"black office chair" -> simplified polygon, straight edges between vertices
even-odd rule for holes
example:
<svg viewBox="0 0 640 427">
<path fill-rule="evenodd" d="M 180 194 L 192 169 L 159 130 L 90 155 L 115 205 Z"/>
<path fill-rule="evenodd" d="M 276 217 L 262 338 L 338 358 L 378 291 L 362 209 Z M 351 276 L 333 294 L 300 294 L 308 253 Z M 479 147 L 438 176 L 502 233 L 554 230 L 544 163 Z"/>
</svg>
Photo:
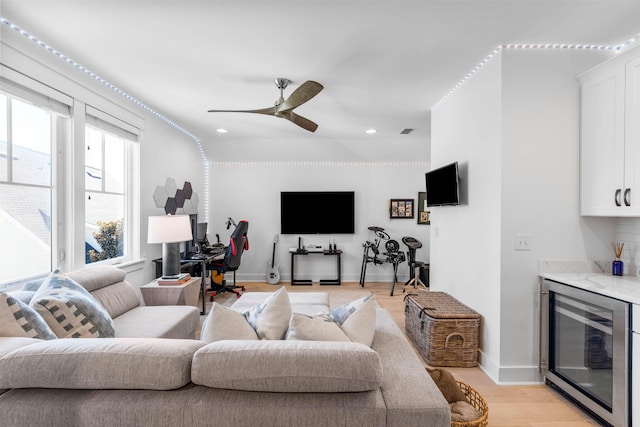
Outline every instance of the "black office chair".
<svg viewBox="0 0 640 427">
<path fill-rule="evenodd" d="M 245 291 L 245 287 L 241 285 L 236 285 L 236 272 L 240 265 L 241 259 L 243 252 L 249 248 L 247 235 L 248 229 L 248 222 L 243 220 L 239 222 L 230 237 L 230 241 L 223 259 L 214 261 L 207 265 L 207 269 L 216 271 L 219 273 L 233 272 L 233 285 L 228 285 L 225 278 L 220 285 L 216 285 L 212 282 L 210 301 L 213 301 L 215 296 L 224 292 L 231 292 L 240 297 L 240 290 Z"/>
<path fill-rule="evenodd" d="M 420 285 L 428 289 L 429 285 L 428 279 L 425 277 L 426 284 L 420 279 L 420 272 L 429 268 L 429 264 L 421 261 L 416 261 L 416 250 L 422 247 L 422 243 L 418 240 L 410 236 L 406 236 L 402 238 L 403 243 L 408 247 L 409 260 L 408 261 L 410 278 L 405 284 L 405 289 L 403 292 L 406 290 L 406 286 L 411 285 L 415 288 Z"/>
</svg>

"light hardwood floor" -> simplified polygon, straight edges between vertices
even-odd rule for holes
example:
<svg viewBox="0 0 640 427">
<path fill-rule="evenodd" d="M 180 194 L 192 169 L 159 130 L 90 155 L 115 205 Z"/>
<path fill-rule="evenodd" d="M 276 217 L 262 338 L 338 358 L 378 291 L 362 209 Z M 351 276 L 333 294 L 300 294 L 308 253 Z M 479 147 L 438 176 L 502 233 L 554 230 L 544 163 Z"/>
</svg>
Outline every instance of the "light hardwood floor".
<svg viewBox="0 0 640 427">
<path fill-rule="evenodd" d="M 599 425 L 595 421 L 548 386 L 538 385 L 509 386 L 496 384 L 479 368 L 448 368 L 456 378 L 470 385 L 484 397 L 489 407 L 489 426 L 551 426 L 574 427 Z M 400 328 L 404 331 L 404 302 L 401 284 L 396 286 L 394 297 L 389 295 L 390 284 L 382 283 L 366 283 L 363 289 L 356 283 L 344 283 L 340 286 L 292 286 L 284 282 L 277 285 L 269 285 L 265 283 L 242 282 L 247 292 L 256 291 L 273 291 L 284 285 L 289 292 L 322 291 L 331 293 L 350 291 L 369 291 L 374 294 L 380 305 L 388 310 Z M 236 296 L 226 293 L 215 298 L 218 302 L 228 301 Z"/>
</svg>

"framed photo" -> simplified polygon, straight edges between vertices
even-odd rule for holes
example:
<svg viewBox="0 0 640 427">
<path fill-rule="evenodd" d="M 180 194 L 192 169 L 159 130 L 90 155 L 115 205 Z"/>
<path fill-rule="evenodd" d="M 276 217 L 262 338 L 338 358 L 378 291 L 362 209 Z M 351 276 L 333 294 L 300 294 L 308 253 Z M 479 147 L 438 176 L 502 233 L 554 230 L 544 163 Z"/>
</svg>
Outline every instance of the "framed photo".
<svg viewBox="0 0 640 427">
<path fill-rule="evenodd" d="M 426 198 L 426 192 L 419 192 L 418 198 L 418 202 L 417 213 L 418 211 L 417 222 L 419 224 L 430 224 L 430 212 L 427 207 Z"/>
<path fill-rule="evenodd" d="M 390 218 L 394 219 L 395 218 L 409 218 L 407 219 L 414 218 L 414 199 L 391 199 L 389 204 L 390 214 Z"/>
</svg>

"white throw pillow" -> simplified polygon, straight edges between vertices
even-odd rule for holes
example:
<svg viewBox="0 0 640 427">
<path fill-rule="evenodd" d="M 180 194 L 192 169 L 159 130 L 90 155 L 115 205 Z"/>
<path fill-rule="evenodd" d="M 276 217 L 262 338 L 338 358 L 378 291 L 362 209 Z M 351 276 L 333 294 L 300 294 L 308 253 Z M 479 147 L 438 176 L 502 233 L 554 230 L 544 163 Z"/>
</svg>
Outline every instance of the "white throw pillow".
<svg viewBox="0 0 640 427">
<path fill-rule="evenodd" d="M 310 316 L 303 314 L 294 313 L 291 317 L 289 325 L 289 329 L 286 336 L 287 340 L 331 341 L 352 341 L 339 326 L 339 325 L 325 315 L 314 316 Z"/>
<path fill-rule="evenodd" d="M 210 312 L 204 323 L 200 337 L 200 340 L 210 343 L 211 342 L 223 340 L 258 340 L 257 333 L 249 323 L 243 314 L 234 310 L 214 302 Z"/>
<path fill-rule="evenodd" d="M 283 340 L 287 332 L 292 312 L 288 294 L 285 287 L 281 288 L 269 296 L 265 301 L 253 307 L 245 314 L 249 323 L 254 329 L 260 339 L 275 340 Z"/>
<path fill-rule="evenodd" d="M 0 336 L 5 337 L 23 337 L 43 339 L 56 339 L 56 336 L 47 324 L 37 312 L 19 299 L 7 293 L 0 293 Z"/>
<path fill-rule="evenodd" d="M 80 285 L 57 270 L 50 274 L 35 294 L 30 304 L 42 317 L 56 335 L 60 338 L 84 338 L 93 337 L 97 338 L 114 337 L 115 333 L 113 321 L 104 307 L 85 289 Z"/>
<path fill-rule="evenodd" d="M 360 343 L 370 347 L 373 341 L 375 331 L 376 315 L 376 304 L 372 294 L 359 299 L 332 309 L 327 313 L 329 317 L 335 321 L 352 341 Z"/>
</svg>

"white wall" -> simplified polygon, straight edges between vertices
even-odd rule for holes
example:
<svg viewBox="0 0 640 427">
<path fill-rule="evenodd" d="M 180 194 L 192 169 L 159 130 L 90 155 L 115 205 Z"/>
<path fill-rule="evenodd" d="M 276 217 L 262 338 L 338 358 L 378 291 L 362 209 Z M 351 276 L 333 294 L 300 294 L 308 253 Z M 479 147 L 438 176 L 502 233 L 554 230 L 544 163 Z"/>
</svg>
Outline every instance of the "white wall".
<svg viewBox="0 0 640 427">
<path fill-rule="evenodd" d="M 224 223 L 229 216 L 237 220 L 245 219 L 249 221 L 249 232 L 250 250 L 243 255 L 242 265 L 238 271 L 238 279 L 263 281 L 267 270 L 267 260 L 271 260 L 274 236 L 280 232 L 280 191 L 355 191 L 356 233 L 352 235 L 303 235 L 304 244 L 318 244 L 327 247 L 330 239 L 335 239 L 339 249 L 343 250 L 342 261 L 342 277 L 344 281 L 358 281 L 363 253 L 362 243 L 374 237 L 368 226 L 380 226 L 406 250 L 401 240 L 402 236 L 412 236 L 423 242 L 423 248 L 418 251 L 418 259 L 429 260 L 429 225 L 417 225 L 416 219 L 389 219 L 388 200 L 392 198 L 409 198 L 417 200 L 419 191 L 424 191 L 425 165 L 407 165 L 345 164 L 341 165 L 300 163 L 278 164 L 260 163 L 214 164 L 211 169 L 212 190 L 209 233 L 210 239 L 218 232 L 222 241 L 228 240 L 231 230 L 226 230 Z M 296 259 L 296 278 L 308 278 L 314 280 L 335 278 L 335 258 L 314 256 L 307 259 Z M 298 235 L 279 235 L 276 258 L 283 281 L 290 280 L 290 256 L 287 250 L 298 246 Z M 393 276 L 391 265 L 374 266 L 369 264 L 366 281 L 391 281 Z M 405 263 L 400 266 L 399 275 L 403 281 L 407 279 L 408 269 Z"/>
<path fill-rule="evenodd" d="M 459 206 L 432 208 L 431 223 L 431 286 L 433 290 L 445 291 L 482 314 L 480 339 L 481 365 L 494 377 L 500 362 L 500 247 L 501 201 L 500 189 L 502 177 L 501 164 L 501 147 L 502 143 L 501 126 L 501 59 L 499 55 L 436 109 L 432 111 L 432 131 L 431 148 L 432 164 L 434 168 L 457 160 L 461 166 L 461 186 L 467 193 L 467 202 Z"/>
<path fill-rule="evenodd" d="M 503 176 L 502 187 L 501 327 L 500 382 L 533 381 L 537 378 L 538 348 L 538 260 L 543 259 L 599 259 L 605 252 L 612 232 L 609 221 L 579 217 L 579 85 L 575 77 L 556 64 L 556 58 L 562 52 L 508 50 L 503 53 L 502 87 L 503 91 L 502 129 L 503 134 L 502 163 Z M 530 251 L 516 251 L 514 247 L 515 235 L 531 235 Z"/>
<path fill-rule="evenodd" d="M 432 216 L 432 288 L 447 291 L 475 309 L 483 316 L 481 326 L 481 366 L 497 382 L 537 382 L 538 333 L 537 276 L 539 259 L 606 259 L 606 247 L 613 234 L 612 221 L 605 219 L 579 217 L 578 200 L 579 87 L 573 75 L 568 74 L 555 60 L 560 51 L 522 51 L 504 50 L 432 113 L 432 162 L 434 166 L 455 160 L 468 162 L 469 205 L 446 209 L 446 216 L 435 210 Z M 531 235 L 530 251 L 514 251 L 515 234 Z M 471 223 L 483 228 L 473 234 Z M 450 274 L 455 271 L 465 271 L 461 274 Z"/>
<path fill-rule="evenodd" d="M 156 186 L 163 186 L 169 176 L 174 179 L 178 188 L 182 188 L 185 182 L 191 182 L 193 191 L 199 195 L 198 218 L 204 218 L 204 198 L 205 194 L 204 179 L 204 165 L 203 160 L 193 141 L 167 124 L 151 117 L 147 117 L 145 124 L 145 130 L 140 149 L 141 165 L 140 169 L 141 179 L 140 191 L 141 217 L 140 237 L 141 241 L 141 257 L 145 259 L 145 271 L 143 284 L 155 278 L 155 264 L 150 261 L 162 257 L 162 245 L 157 244 L 147 245 L 148 216 L 165 215 L 164 209 L 156 207 L 153 197 Z"/>
</svg>

